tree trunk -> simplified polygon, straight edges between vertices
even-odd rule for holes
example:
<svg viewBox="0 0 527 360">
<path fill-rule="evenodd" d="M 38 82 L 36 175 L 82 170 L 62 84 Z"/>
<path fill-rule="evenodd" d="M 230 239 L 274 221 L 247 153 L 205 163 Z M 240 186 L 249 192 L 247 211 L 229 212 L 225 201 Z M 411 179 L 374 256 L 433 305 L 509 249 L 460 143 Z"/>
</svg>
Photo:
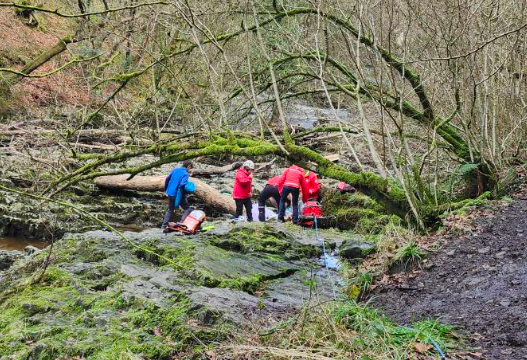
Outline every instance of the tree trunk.
<svg viewBox="0 0 527 360">
<path fill-rule="evenodd" d="M 58 41 L 55 45 L 50 48 L 45 50 L 41 54 L 31 61 L 20 70 L 20 73 L 27 75 L 31 74 L 35 70 L 46 63 L 53 58 L 63 52 L 67 49 L 67 44 L 77 41 L 74 37 L 70 35 L 63 38 Z M 14 74 L 7 78 L 7 82 L 11 85 L 24 77 Z"/>
<path fill-rule="evenodd" d="M 207 169 L 189 169 L 189 173 L 194 176 L 203 176 L 208 177 L 206 176 L 220 175 L 230 171 L 235 170 L 241 167 L 242 166 L 242 162 L 236 162 L 231 164 L 220 167 L 216 167 Z"/>
<path fill-rule="evenodd" d="M 129 175 L 124 175 L 103 176 L 95 179 L 95 184 L 102 188 L 117 190 L 130 190 L 148 192 L 160 192 L 164 191 L 164 187 L 166 176 L 136 176 L 132 179 L 128 181 Z M 199 179 L 193 178 L 188 179 L 195 183 L 196 187 L 195 195 L 202 201 L 212 208 L 231 214 L 235 215 L 235 204 L 231 197 L 223 194 Z"/>
</svg>

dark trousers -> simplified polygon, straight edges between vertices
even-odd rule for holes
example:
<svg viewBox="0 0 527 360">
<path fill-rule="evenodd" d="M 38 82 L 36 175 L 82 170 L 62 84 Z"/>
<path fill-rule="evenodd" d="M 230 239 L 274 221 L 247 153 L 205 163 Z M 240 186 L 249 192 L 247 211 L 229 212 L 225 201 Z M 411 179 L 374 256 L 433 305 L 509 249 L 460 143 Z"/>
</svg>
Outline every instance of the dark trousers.
<svg viewBox="0 0 527 360">
<path fill-rule="evenodd" d="M 293 219 L 293 223 L 296 224 L 298 223 L 298 203 L 300 190 L 301 189 L 287 186 L 284 186 L 281 194 L 279 208 L 278 220 L 284 221 L 285 212 L 286 204 L 285 204 L 288 194 L 292 194 Z"/>
<path fill-rule="evenodd" d="M 277 186 L 266 185 L 262 192 L 260 194 L 258 199 L 259 217 L 259 221 L 264 223 L 265 219 L 265 204 L 267 200 L 271 197 L 275 199 L 277 205 L 279 205 L 280 201 L 280 196 L 279 191 Z"/>
<path fill-rule="evenodd" d="M 175 197 L 169 196 L 168 199 L 168 209 L 164 217 L 162 227 L 165 228 L 171 220 L 171 217 L 172 219 L 175 208 Z M 182 216 L 179 222 L 183 222 L 188 215 L 192 210 L 189 206 L 186 195 L 184 194 L 183 193 L 180 204 L 179 206 L 184 210 Z"/>
<path fill-rule="evenodd" d="M 251 198 L 248 198 L 244 199 L 235 199 L 236 207 L 236 217 L 238 217 L 242 216 L 243 210 L 244 205 L 245 207 L 247 216 L 247 220 L 250 222 L 253 221 L 252 214 L 252 205 Z"/>
</svg>

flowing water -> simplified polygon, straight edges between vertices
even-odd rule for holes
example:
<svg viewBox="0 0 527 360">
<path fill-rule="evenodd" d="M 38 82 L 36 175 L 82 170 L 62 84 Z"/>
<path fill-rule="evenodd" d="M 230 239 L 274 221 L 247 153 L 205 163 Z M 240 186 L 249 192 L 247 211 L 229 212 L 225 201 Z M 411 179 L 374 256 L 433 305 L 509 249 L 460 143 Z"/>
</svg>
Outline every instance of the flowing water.
<svg viewBox="0 0 527 360">
<path fill-rule="evenodd" d="M 23 251 L 25 247 L 30 245 L 40 249 L 44 248 L 49 244 L 45 241 L 41 240 L 29 239 L 14 237 L 4 236 L 6 237 L 0 237 L 0 250 L 7 250 L 11 251 L 16 250 Z"/>
<path fill-rule="evenodd" d="M 328 269 L 332 269 L 336 270 L 340 269 L 341 266 L 340 261 L 336 255 L 334 254 L 323 254 L 320 259 L 321 264 L 325 265 Z"/>
</svg>

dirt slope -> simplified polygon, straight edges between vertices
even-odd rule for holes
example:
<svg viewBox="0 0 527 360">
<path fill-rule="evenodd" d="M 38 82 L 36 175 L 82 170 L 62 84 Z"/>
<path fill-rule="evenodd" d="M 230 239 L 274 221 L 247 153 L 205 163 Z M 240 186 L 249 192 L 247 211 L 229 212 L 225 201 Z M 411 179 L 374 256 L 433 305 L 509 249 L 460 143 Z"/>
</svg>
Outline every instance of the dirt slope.
<svg viewBox="0 0 527 360">
<path fill-rule="evenodd" d="M 415 319 L 428 318 L 438 318 L 443 322 L 454 325 L 469 336 L 468 345 L 482 348 L 475 353 L 482 353 L 480 358 L 489 359 L 527 359 L 527 257 L 526 253 L 527 235 L 527 199 L 523 199 L 501 210 L 493 217 L 480 220 L 478 226 L 480 230 L 472 236 L 456 237 L 438 254 L 430 258 L 431 265 L 416 276 L 409 275 L 407 281 L 402 286 L 394 284 L 379 286 L 373 295 L 373 305 L 381 308 L 395 320 L 405 323 Z"/>
<path fill-rule="evenodd" d="M 0 68 L 6 68 L 19 69 L 44 51 L 54 46 L 61 37 L 74 33 L 70 22 L 66 19 L 42 13 L 32 13 L 27 19 L 19 14 L 15 9 L 3 6 L 0 10 L 0 33 L 2 37 L 0 44 Z M 38 117 L 43 115 L 44 107 L 52 105 L 59 105 L 63 107 L 84 105 L 90 100 L 80 69 L 71 67 L 70 71 L 60 72 L 52 76 L 41 78 L 23 79 L 11 87 L 9 96 L 0 94 L 0 115 L 19 114 Z M 40 74 L 50 72 L 70 57 L 67 51 L 35 70 L 34 74 Z M 70 11 L 71 5 L 61 0 L 47 0 L 42 3 L 43 6 L 54 9 L 59 8 L 65 11 Z M 10 2 L 6 0 L 0 0 L 0 2 Z M 6 73 L 1 72 L 0 77 Z"/>
</svg>

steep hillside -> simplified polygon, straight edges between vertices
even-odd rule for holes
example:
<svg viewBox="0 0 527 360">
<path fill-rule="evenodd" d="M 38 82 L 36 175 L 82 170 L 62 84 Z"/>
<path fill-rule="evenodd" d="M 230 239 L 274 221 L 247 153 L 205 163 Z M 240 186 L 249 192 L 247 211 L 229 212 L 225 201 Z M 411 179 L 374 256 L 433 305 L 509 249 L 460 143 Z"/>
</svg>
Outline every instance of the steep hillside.
<svg viewBox="0 0 527 360">
<path fill-rule="evenodd" d="M 62 38 L 71 32 L 70 25 L 66 19 L 51 16 L 41 13 L 17 10 L 10 8 L 0 8 L 0 31 L 2 38 L 0 45 L 0 67 L 18 70 L 46 50 L 54 46 Z M 7 90 L 5 86 L 0 93 L 0 117 L 11 114 L 35 116 L 41 115 L 47 111 L 46 107 L 50 105 L 57 105 L 66 107 L 84 105 L 90 100 L 87 90 L 83 85 L 82 73 L 79 68 L 72 71 L 61 72 L 49 77 L 25 79 L 17 79 L 16 83 Z M 51 71 L 71 57 L 66 51 L 36 70 L 33 75 L 43 74 Z M 53 6 L 68 9 L 68 5 L 55 2 L 48 3 L 44 6 Z M 0 78 L 7 78 L 11 74 L 1 73 Z"/>
</svg>

